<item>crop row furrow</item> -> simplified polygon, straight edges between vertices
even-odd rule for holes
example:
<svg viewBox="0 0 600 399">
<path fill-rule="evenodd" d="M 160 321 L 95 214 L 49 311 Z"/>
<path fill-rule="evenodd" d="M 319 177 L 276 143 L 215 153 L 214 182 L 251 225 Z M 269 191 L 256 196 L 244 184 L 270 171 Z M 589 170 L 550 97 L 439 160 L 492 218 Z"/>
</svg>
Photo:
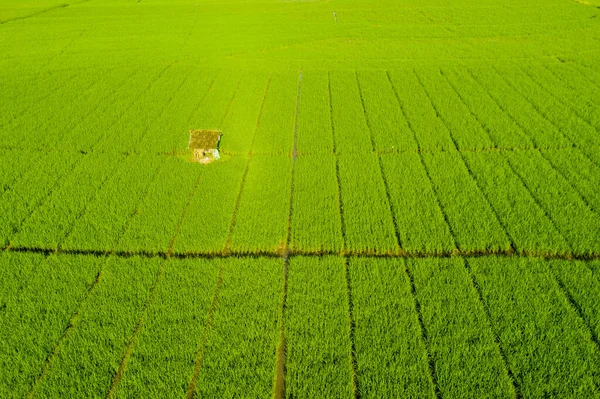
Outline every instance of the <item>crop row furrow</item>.
<svg viewBox="0 0 600 399">
<path fill-rule="evenodd" d="M 463 190 L 456 192 L 459 196 L 466 192 L 465 188 L 471 186 L 469 197 L 464 203 L 470 203 L 479 207 L 474 209 L 477 215 L 476 220 L 485 220 L 489 224 L 483 229 L 479 229 L 477 240 L 484 239 L 488 246 L 508 250 L 514 250 L 514 242 L 500 218 L 495 208 L 483 192 L 480 184 L 475 178 L 472 171 L 463 154 L 459 150 L 459 144 L 447 121 L 451 116 L 444 117 L 441 113 L 451 112 L 452 108 L 445 107 L 443 109 L 436 105 L 431 94 L 424 85 L 423 78 L 415 73 L 418 82 L 435 114 L 436 120 L 439 120 L 443 129 L 453 144 L 461 164 L 453 178 L 458 179 L 462 176 L 462 182 Z M 463 210 L 456 209 L 450 216 L 455 217 L 458 228 L 452 229 L 456 234 L 466 233 L 464 226 L 470 221 L 464 219 Z M 456 202 L 451 202 L 447 191 L 445 196 L 438 198 L 446 201 L 445 207 L 457 207 Z M 465 236 L 463 238 L 455 237 L 459 247 L 475 237 Z M 450 153 L 446 158 L 445 168 L 452 164 L 456 165 L 457 161 L 450 159 L 454 156 Z M 446 189 L 451 188 L 448 181 L 438 181 L 437 185 L 441 188 Z M 431 158 L 431 164 L 436 166 L 438 173 L 442 171 L 440 165 L 436 165 L 443 156 L 437 159 Z M 473 225 L 467 234 L 472 235 L 477 226 Z M 456 186 L 451 189 L 456 190 Z"/>
<path fill-rule="evenodd" d="M 263 111 L 264 106 L 271 82 L 272 74 L 271 74 L 266 84 L 261 102 L 261 106 L 258 113 L 250 146 L 247 160 L 241 179 L 239 188 L 236 196 L 235 203 L 229 224 L 229 231 L 223 250 L 227 254 L 231 249 L 231 243 L 237 220 L 237 216 L 246 182 L 248 172 L 253 153 L 252 153 L 258 129 Z"/>
<path fill-rule="evenodd" d="M 389 213 L 391 215 L 396 241 L 400 251 L 403 245 L 400 237 L 398 225 L 396 218 L 396 213 L 391 200 L 390 192 L 383 168 L 381 157 L 377 156 L 378 168 L 378 172 L 380 179 L 383 182 Z M 371 142 L 372 150 L 375 154 L 376 148 L 375 140 L 372 125 L 368 115 L 362 90 L 358 75 L 358 72 L 355 71 L 355 77 L 361 102 L 364 118 L 369 131 Z"/>
<path fill-rule="evenodd" d="M 425 324 L 421 307 L 421 303 L 417 294 L 414 276 L 406 263 L 403 263 L 403 271 L 410 285 L 410 291 L 414 307 L 414 311 L 416 312 L 419 324 L 420 338 L 424 346 L 426 354 L 429 374 L 436 398 L 441 399 L 442 395 L 438 381 L 434 356 L 432 352 L 431 343 L 428 334 L 427 328 Z"/>
<path fill-rule="evenodd" d="M 398 92 L 388 70 L 386 76 L 390 86 L 393 91 L 397 106 L 407 124 L 409 131 L 412 135 L 417 147 L 419 162 L 415 164 L 412 168 L 405 168 L 409 170 L 412 169 L 413 174 L 417 174 L 415 170 L 420 166 L 421 174 L 425 178 L 417 179 L 411 183 L 427 181 L 427 184 L 421 187 L 421 192 L 430 192 L 428 207 L 437 209 L 441 218 L 431 218 L 427 221 L 428 226 L 437 226 L 433 229 L 435 238 L 441 237 L 439 248 L 443 248 L 440 252 L 445 251 L 452 251 L 458 248 L 456 237 L 449 222 L 448 217 L 440 201 L 440 197 L 421 153 L 421 144 L 416 131 L 406 113 L 405 107 L 399 97 Z M 418 214 L 412 219 L 407 219 L 403 224 L 404 229 L 408 230 L 410 227 L 415 225 L 415 219 L 419 220 L 425 212 L 420 208 Z M 427 238 L 417 241 L 416 246 L 424 246 L 421 244 L 430 240 L 429 234 Z M 396 196 L 399 198 L 406 196 L 406 189 L 401 194 Z M 407 205 L 404 210 L 403 214 L 413 207 Z M 415 203 L 424 203 L 423 199 L 412 201 Z M 419 233 L 420 229 L 415 231 L 411 231 L 416 237 Z M 408 249 L 405 244 L 405 251 Z M 412 253 L 413 248 L 410 248 Z M 414 192 L 412 197 L 414 198 Z"/>
</svg>

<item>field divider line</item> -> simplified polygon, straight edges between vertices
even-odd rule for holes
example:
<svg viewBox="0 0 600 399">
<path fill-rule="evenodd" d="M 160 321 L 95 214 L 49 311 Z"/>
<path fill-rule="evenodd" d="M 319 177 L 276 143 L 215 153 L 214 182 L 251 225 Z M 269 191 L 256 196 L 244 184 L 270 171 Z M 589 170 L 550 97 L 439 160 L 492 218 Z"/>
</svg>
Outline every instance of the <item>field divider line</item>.
<svg viewBox="0 0 600 399">
<path fill-rule="evenodd" d="M 510 242 L 508 251 L 517 252 L 514 239 L 508 231 L 505 225 L 499 216 L 498 212 L 482 189 L 480 184 L 473 173 L 463 154 L 459 150 L 458 142 L 456 140 L 446 120 L 440 115 L 438 108 L 434 103 L 430 94 L 423 83 L 417 72 L 413 70 L 413 73 L 416 77 L 422 89 L 426 95 L 431 105 L 435 112 L 437 117 L 441 122 L 447 131 L 450 138 L 454 145 L 456 152 L 457 152 L 471 179 L 474 183 L 478 191 L 484 199 L 499 225 Z M 486 132 L 489 140 L 493 143 L 493 141 Z"/>
<path fill-rule="evenodd" d="M 600 260 L 600 252 L 576 253 L 571 252 L 565 253 L 559 253 L 546 251 L 524 250 L 516 252 L 509 250 L 491 250 L 487 249 L 469 250 L 452 249 L 452 250 L 427 252 L 423 251 L 408 251 L 396 254 L 390 253 L 376 253 L 372 251 L 312 251 L 290 250 L 289 257 L 321 257 L 332 256 L 352 258 L 371 259 L 434 259 L 457 258 L 480 258 L 491 257 L 541 259 L 591 262 Z M 92 256 L 100 258 L 109 257 L 129 258 L 134 257 L 140 257 L 149 259 L 166 257 L 168 252 L 164 251 L 149 252 L 145 251 L 116 251 L 77 249 L 61 249 L 33 247 L 13 247 L 8 245 L 0 248 L 0 252 L 13 252 L 52 255 L 50 254 Z M 282 258 L 281 250 L 275 251 L 231 251 L 227 254 L 222 252 L 191 252 L 181 253 L 173 252 L 169 254 L 169 258 L 180 259 L 247 259 L 270 258 Z"/>
<path fill-rule="evenodd" d="M 286 253 L 283 259 L 281 304 L 280 313 L 280 341 L 276 351 L 276 359 L 274 383 L 273 396 L 274 399 L 285 399 L 285 387 L 286 369 L 287 347 L 286 324 L 285 324 L 288 289 L 289 259 L 289 253 Z"/>
<path fill-rule="evenodd" d="M 421 308 L 421 305 L 417 295 L 415 282 L 414 281 L 414 277 L 406 260 L 404 263 L 404 272 L 408 280 L 410 285 L 414 308 L 418 318 L 421 336 L 420 338 L 424 345 L 428 362 L 429 376 L 433 385 L 436 399 L 442 399 L 442 393 L 439 386 L 435 369 L 435 361 L 432 355 L 428 335 L 427 329 L 425 325 Z"/>
<path fill-rule="evenodd" d="M 433 193 L 439 210 L 448 228 L 453 241 L 453 244 L 455 249 L 451 252 L 452 254 L 461 252 L 459 251 L 456 235 L 449 221 L 448 216 L 441 203 L 439 194 L 436 189 L 428 169 L 422 155 L 422 152 L 418 151 L 420 162 L 428 179 L 430 187 Z M 386 70 L 387 78 L 393 91 L 399 108 L 403 116 L 406 121 L 410 131 L 413 133 L 413 138 L 419 150 L 421 148 L 416 131 L 413 126 L 400 100 L 399 96 L 391 78 L 389 71 Z"/>
<path fill-rule="evenodd" d="M 593 327 L 586 318 L 580 305 L 575 299 L 565 285 L 561 278 L 557 274 L 554 270 L 554 266 L 550 264 L 549 272 L 555 281 L 559 289 L 571 308 L 575 312 L 577 316 L 581 321 L 590 335 L 589 338 L 596 350 L 600 353 L 600 340 Z"/>
<path fill-rule="evenodd" d="M 462 260 L 466 269 L 473 287 L 477 294 L 478 300 L 481 305 L 493 336 L 493 339 L 497 347 L 513 389 L 511 397 L 518 399 L 522 399 L 522 393 L 518 382 L 510 366 L 507 355 L 502 346 L 500 338 L 493 323 L 490 311 L 484 299 L 482 290 L 477 280 L 467 259 Z"/>
<path fill-rule="evenodd" d="M 231 244 L 237 220 L 237 215 L 241 201 L 251 160 L 253 155 L 253 149 L 258 129 L 260 124 L 265 102 L 269 89 L 273 73 L 271 73 L 267 82 L 263 96 L 252 139 L 248 155 L 248 159 L 245 166 L 238 194 L 237 194 L 233 213 L 230 221 L 229 234 L 222 250 L 222 254 L 228 255 L 231 251 Z"/>
<path fill-rule="evenodd" d="M 403 252 L 401 237 L 397 219 L 395 215 L 394 208 L 391 198 L 388 181 L 387 180 L 383 168 L 383 164 L 380 156 L 377 154 L 375 141 L 371 122 L 366 109 L 362 87 L 358 75 L 358 71 L 355 70 L 355 76 L 364 117 L 366 124 L 369 130 L 370 139 L 373 152 L 377 158 L 379 172 L 384 186 L 388 207 L 394 228 L 395 237 L 398 248 L 395 250 L 398 252 Z"/>
<path fill-rule="evenodd" d="M 519 92 L 515 86 L 500 73 L 496 69 L 492 67 L 495 73 L 503 79 L 507 86 L 511 87 L 523 99 L 532 106 L 532 107 L 540 116 L 554 127 L 562 136 L 566 140 L 571 143 L 574 144 L 573 140 L 565 135 L 562 129 L 549 119 L 543 111 L 529 99 Z M 600 210 L 598 210 L 593 206 L 587 200 L 575 186 L 564 175 L 560 170 L 555 167 L 555 166 L 541 150 L 538 150 L 540 154 L 557 174 L 561 176 L 590 210 L 600 216 Z M 597 161 L 591 159 L 584 151 L 580 151 L 581 154 L 592 163 L 598 166 Z M 523 130 L 521 126 L 519 126 Z"/>
<path fill-rule="evenodd" d="M 298 120 L 301 97 L 302 70 L 300 70 L 298 79 L 297 92 L 297 101 L 295 113 L 294 133 L 293 156 L 289 209 L 286 241 L 282 256 L 283 261 L 282 292 L 280 315 L 280 341 L 276 351 L 276 363 L 274 380 L 273 399 L 285 399 L 285 375 L 286 369 L 285 365 L 286 357 L 286 352 L 285 315 L 287 296 L 288 274 L 290 250 L 293 209 L 294 188 L 296 159 L 297 155 L 296 145 L 297 141 Z"/>
<path fill-rule="evenodd" d="M 336 180 L 338 192 L 338 201 L 340 217 L 341 231 L 343 244 L 342 255 L 347 252 L 346 223 L 344 215 L 344 208 L 342 198 L 342 189 L 339 164 L 339 155 L 337 151 L 337 144 L 333 114 L 331 83 L 331 71 L 329 70 L 327 75 L 328 85 L 328 98 L 330 121 L 333 146 L 333 155 L 335 158 L 335 164 Z"/>
<path fill-rule="evenodd" d="M 350 353 L 350 366 L 352 374 L 352 379 L 353 395 L 354 399 L 361 399 L 360 385 L 358 377 L 359 370 L 358 369 L 356 344 L 355 341 L 356 326 L 354 314 L 354 306 L 352 292 L 352 286 L 350 274 L 350 266 L 348 258 L 344 258 L 344 263 L 347 297 L 349 329 Z"/>
</svg>

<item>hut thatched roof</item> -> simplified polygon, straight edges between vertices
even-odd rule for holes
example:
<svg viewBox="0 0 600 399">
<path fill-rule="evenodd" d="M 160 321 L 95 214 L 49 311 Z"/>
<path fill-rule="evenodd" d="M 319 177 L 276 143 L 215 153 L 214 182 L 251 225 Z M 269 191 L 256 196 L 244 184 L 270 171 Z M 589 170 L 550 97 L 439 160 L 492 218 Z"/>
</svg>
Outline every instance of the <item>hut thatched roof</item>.
<svg viewBox="0 0 600 399">
<path fill-rule="evenodd" d="M 189 149 L 214 149 L 218 148 L 219 141 L 221 136 L 222 132 L 215 130 L 190 130 Z"/>
</svg>

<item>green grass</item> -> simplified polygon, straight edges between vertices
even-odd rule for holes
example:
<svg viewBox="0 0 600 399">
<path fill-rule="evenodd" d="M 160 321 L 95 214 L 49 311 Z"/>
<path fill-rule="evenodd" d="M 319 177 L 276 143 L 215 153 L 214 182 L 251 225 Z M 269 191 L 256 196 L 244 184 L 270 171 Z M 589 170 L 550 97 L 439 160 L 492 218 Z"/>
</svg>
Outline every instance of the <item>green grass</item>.
<svg viewBox="0 0 600 399">
<path fill-rule="evenodd" d="M 596 0 L 371 1 L 93 0 L 4 0 L 0 6 L 0 385 L 0 397 L 203 397 L 344 398 L 425 397 L 600 398 L 600 156 L 600 3 Z M 220 159 L 208 166 L 193 162 L 188 140 L 191 129 L 221 129 Z"/>
</svg>

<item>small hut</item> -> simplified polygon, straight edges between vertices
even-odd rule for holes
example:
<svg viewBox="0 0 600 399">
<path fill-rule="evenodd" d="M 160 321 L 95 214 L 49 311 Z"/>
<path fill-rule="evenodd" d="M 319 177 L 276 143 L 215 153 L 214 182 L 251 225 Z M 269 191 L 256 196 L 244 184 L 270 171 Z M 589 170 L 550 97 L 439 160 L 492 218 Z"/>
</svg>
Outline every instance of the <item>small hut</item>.
<svg viewBox="0 0 600 399">
<path fill-rule="evenodd" d="M 214 130 L 190 130 L 189 144 L 189 148 L 193 150 L 193 160 L 197 162 L 207 163 L 220 158 L 219 151 L 220 137 L 221 139 L 222 132 Z"/>
</svg>

